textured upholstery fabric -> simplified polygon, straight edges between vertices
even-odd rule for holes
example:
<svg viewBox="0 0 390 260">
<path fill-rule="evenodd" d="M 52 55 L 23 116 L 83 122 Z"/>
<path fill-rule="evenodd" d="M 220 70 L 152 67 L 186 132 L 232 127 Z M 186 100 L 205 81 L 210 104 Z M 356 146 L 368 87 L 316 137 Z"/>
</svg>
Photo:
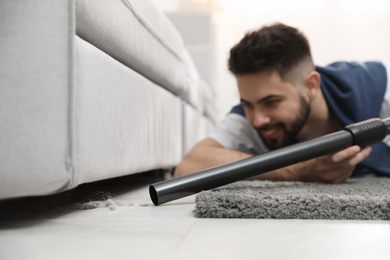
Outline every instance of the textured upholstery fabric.
<svg viewBox="0 0 390 260">
<path fill-rule="evenodd" d="M 72 84 L 72 72 L 70 66 L 72 59 L 72 48 L 71 35 L 74 24 L 73 19 L 72 1 L 64 0 L 53 1 L 49 0 L 40 1 L 38 6 L 36 1 L 12 0 L 1 0 L 0 5 L 0 139 L 0 172 L 1 176 L 0 187 L 0 198 L 48 193 L 59 190 L 68 184 L 71 175 L 69 137 L 70 133 L 69 122 L 69 106 Z"/>
<path fill-rule="evenodd" d="M 152 81 L 187 101 L 197 109 L 201 109 L 200 97 L 201 87 L 198 72 L 188 52 L 185 48 L 181 37 L 171 23 L 164 14 L 148 1 L 138 0 L 122 0 L 108 1 L 78 0 L 76 11 L 76 33 L 83 39 L 102 50 L 122 63 L 148 78 Z"/>
<path fill-rule="evenodd" d="M 180 99 L 112 58 L 78 37 L 76 43 L 77 63 L 76 88 L 75 114 L 76 118 L 75 149 L 77 161 L 75 161 L 76 177 L 75 184 L 103 179 L 147 170 L 172 167 L 180 161 L 182 155 L 181 144 L 181 134 L 182 116 Z"/>
<path fill-rule="evenodd" d="M 180 161 L 189 145 L 205 136 L 213 120 L 212 92 L 202 80 L 182 42 L 181 37 L 165 16 L 147 0 L 115 0 L 109 1 L 73 0 L 43 0 L 38 2 L 30 0 L 1 0 L 0 8 L 0 199 L 53 194 L 68 190 L 81 184 L 145 171 L 175 167 Z"/>
<path fill-rule="evenodd" d="M 209 121 L 207 117 L 203 115 L 200 111 L 195 110 L 192 106 L 186 104 L 183 109 L 184 113 L 184 120 L 183 125 L 184 129 L 183 131 L 184 135 L 183 146 L 184 154 L 186 154 L 195 144 L 206 136 L 211 130 L 212 125 Z"/>
<path fill-rule="evenodd" d="M 182 44 L 181 38 L 174 34 L 166 35 L 161 34 L 168 29 L 160 30 L 152 26 L 156 25 L 162 15 L 155 9 L 140 8 L 148 3 L 148 1 L 132 1 L 133 4 L 139 2 L 136 9 L 134 4 L 128 6 L 127 1 L 107 1 L 79 0 L 77 3 L 76 15 L 77 21 L 76 31 L 80 37 L 94 45 L 119 61 L 125 64 L 139 73 L 144 75 L 158 84 L 163 86 L 177 95 L 184 95 L 187 88 L 186 69 L 184 65 L 184 57 L 182 51 Z M 163 26 L 170 25 L 164 18 L 161 22 Z M 170 78 L 165 76 L 170 74 Z M 150 20 L 147 20 L 146 14 Z"/>
</svg>

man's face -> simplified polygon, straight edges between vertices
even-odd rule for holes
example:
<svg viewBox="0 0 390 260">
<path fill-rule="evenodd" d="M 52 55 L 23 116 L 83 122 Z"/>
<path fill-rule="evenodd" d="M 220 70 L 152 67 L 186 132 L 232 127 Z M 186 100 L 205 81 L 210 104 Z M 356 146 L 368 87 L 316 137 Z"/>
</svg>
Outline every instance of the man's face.
<svg viewBox="0 0 390 260">
<path fill-rule="evenodd" d="M 238 86 L 242 104 L 244 105 L 247 119 L 263 138 L 266 142 L 270 149 L 275 149 L 292 144 L 297 137 L 300 131 L 305 124 L 310 113 L 310 105 L 305 98 L 293 84 L 289 82 L 283 81 L 277 72 L 266 73 L 262 73 L 242 75 L 237 77 Z"/>
</svg>

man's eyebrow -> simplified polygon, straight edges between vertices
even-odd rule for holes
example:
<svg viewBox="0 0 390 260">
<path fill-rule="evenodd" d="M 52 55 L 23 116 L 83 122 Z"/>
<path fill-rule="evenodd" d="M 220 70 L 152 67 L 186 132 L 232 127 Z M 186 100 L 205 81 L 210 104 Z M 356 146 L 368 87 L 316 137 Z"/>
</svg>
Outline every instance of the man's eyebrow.
<svg viewBox="0 0 390 260">
<path fill-rule="evenodd" d="M 280 97 L 280 95 L 275 95 L 271 94 L 271 95 L 266 96 L 256 101 L 257 104 L 259 104 L 268 100 L 276 97 Z M 240 100 L 242 103 L 251 104 L 250 102 L 245 100 L 241 98 Z"/>
<path fill-rule="evenodd" d="M 240 99 L 241 104 L 242 103 L 249 104 L 251 103 L 247 101 L 241 98 Z"/>
</svg>

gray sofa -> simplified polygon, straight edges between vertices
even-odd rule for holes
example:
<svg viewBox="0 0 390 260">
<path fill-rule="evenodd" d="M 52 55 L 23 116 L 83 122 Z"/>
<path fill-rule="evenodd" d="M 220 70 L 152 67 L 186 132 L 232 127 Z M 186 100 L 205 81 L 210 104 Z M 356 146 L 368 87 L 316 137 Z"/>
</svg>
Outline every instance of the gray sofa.
<svg viewBox="0 0 390 260">
<path fill-rule="evenodd" d="M 0 8 L 0 199 L 53 194 L 68 190 L 85 183 L 157 169 L 169 169 L 178 164 L 185 153 L 211 130 L 215 123 L 213 90 L 200 77 L 184 45 L 180 35 L 164 14 L 148 0 L 111 0 L 107 1 L 85 0 L 43 0 L 39 1 L 25 0 L 1 0 Z"/>
</svg>

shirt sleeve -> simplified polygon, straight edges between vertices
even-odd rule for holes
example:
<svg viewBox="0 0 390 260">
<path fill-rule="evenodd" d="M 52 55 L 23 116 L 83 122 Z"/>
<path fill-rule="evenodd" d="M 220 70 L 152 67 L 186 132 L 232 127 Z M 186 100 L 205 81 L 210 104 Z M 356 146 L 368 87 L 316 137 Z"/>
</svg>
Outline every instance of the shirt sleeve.
<svg viewBox="0 0 390 260">
<path fill-rule="evenodd" d="M 254 154 L 261 154 L 269 151 L 269 150 L 260 137 L 258 133 L 250 124 L 244 116 L 234 113 L 230 113 L 224 118 L 214 131 L 210 133 L 209 137 L 213 139 L 219 143 L 224 147 L 228 149 L 240 151 L 245 153 Z"/>
</svg>

